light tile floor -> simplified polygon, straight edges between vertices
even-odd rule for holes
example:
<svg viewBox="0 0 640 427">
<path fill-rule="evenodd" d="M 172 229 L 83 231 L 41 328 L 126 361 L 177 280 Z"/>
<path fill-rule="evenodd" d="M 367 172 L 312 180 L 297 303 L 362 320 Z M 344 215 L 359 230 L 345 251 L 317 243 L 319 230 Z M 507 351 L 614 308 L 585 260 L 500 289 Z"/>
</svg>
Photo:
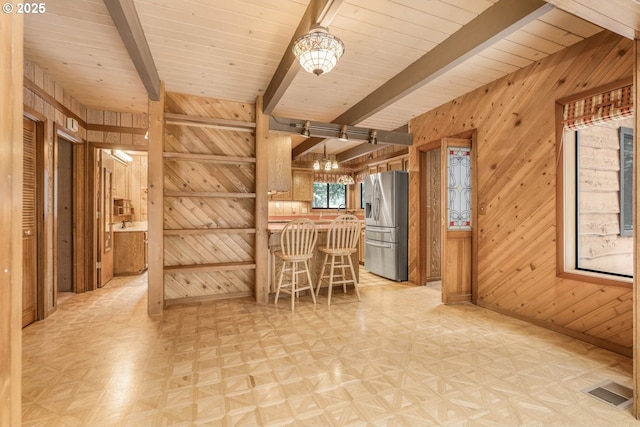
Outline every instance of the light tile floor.
<svg viewBox="0 0 640 427">
<path fill-rule="evenodd" d="M 303 296 L 292 314 L 288 304 L 260 306 L 248 298 L 166 310 L 161 319 L 146 316 L 146 277 L 116 279 L 100 290 L 75 296 L 61 304 L 54 316 L 23 329 L 23 420 L 25 426 L 162 426 L 166 425 L 255 426 L 638 426 L 629 410 L 622 411 L 589 397 L 580 390 L 608 379 L 631 386 L 632 360 L 547 330 L 470 305 L 442 306 L 437 290 L 390 282 L 363 272 L 360 303 L 353 292 L 334 292 L 331 306 L 326 306 L 326 290 L 316 305 Z"/>
</svg>

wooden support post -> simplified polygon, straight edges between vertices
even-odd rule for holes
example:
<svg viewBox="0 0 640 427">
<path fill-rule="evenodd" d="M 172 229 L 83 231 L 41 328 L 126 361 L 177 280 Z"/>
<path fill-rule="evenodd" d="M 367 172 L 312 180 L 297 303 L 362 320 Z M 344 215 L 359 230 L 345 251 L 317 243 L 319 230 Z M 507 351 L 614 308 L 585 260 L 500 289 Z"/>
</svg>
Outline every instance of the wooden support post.
<svg viewBox="0 0 640 427">
<path fill-rule="evenodd" d="M 267 231 L 268 221 L 268 162 L 269 116 L 264 114 L 263 109 L 263 99 L 260 95 L 256 100 L 256 144 L 255 191 L 256 195 L 255 204 L 255 227 L 256 231 L 255 242 L 255 297 L 257 302 L 261 304 L 267 304 L 269 299 L 268 278 L 268 235 Z"/>
<path fill-rule="evenodd" d="M 160 91 L 160 99 L 157 101 L 149 100 L 149 128 L 148 169 L 148 185 L 149 189 L 148 198 L 149 207 L 148 218 L 148 314 L 153 315 L 162 314 L 164 307 L 164 239 L 163 235 L 164 223 L 164 162 L 163 158 L 164 144 L 164 113 L 165 95 L 164 82 L 161 82 Z"/>
<path fill-rule="evenodd" d="M 2 13 L 0 18 L 0 91 L 3 99 L 0 106 L 0 192 L 2 199 L 0 206 L 0 232 L 4 237 L 0 243 L 0 427 L 21 426 L 21 369 L 22 347 L 21 343 L 22 297 L 22 220 L 23 117 L 23 16 L 15 13 Z"/>
<path fill-rule="evenodd" d="M 640 283 L 640 233 L 638 229 L 640 222 L 640 175 L 638 157 L 638 153 L 640 153 L 639 134 L 640 130 L 640 115 L 638 111 L 634 111 L 634 139 L 633 150 L 634 154 L 633 165 L 633 177 L 634 187 L 633 194 L 634 230 L 633 232 L 635 243 L 634 242 L 633 296 L 633 395 L 634 399 L 633 404 L 633 414 L 636 419 L 640 419 L 640 354 L 638 351 L 640 344 L 640 330 L 639 326 L 640 316 L 640 291 L 638 287 Z M 633 101 L 634 109 L 638 110 L 638 103 L 640 100 L 640 40 L 637 33 L 634 42 L 633 85 Z"/>
</svg>

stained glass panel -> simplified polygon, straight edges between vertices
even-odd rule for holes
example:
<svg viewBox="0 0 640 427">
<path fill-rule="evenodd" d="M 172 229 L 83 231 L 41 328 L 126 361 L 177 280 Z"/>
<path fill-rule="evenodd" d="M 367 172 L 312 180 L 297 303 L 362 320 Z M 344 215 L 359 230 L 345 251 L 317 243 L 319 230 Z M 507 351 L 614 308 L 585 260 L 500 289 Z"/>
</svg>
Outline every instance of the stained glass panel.
<svg viewBox="0 0 640 427">
<path fill-rule="evenodd" d="M 448 187 L 448 200 L 447 209 L 448 221 L 447 225 L 449 230 L 471 230 L 471 149 L 467 147 L 450 147 L 447 149 L 448 157 L 448 169 L 447 173 Z"/>
</svg>

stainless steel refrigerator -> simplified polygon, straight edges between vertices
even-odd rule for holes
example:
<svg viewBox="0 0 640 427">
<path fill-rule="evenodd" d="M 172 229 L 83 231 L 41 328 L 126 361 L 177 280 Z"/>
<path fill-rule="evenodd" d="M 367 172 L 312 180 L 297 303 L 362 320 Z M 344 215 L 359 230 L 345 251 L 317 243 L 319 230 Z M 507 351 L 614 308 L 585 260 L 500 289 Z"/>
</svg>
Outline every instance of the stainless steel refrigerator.
<svg viewBox="0 0 640 427">
<path fill-rule="evenodd" d="M 365 211 L 365 269 L 370 272 L 397 281 L 408 281 L 408 173 L 403 171 L 390 171 L 371 175 L 366 178 L 364 189 Z"/>
</svg>

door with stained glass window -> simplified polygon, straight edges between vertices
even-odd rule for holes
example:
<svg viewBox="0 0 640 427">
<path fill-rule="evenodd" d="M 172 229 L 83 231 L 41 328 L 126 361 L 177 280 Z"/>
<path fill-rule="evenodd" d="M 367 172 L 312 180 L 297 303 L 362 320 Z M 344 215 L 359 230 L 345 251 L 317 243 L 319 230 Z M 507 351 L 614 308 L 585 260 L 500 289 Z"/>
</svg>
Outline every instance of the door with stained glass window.
<svg viewBox="0 0 640 427">
<path fill-rule="evenodd" d="M 466 139 L 448 138 L 442 140 L 442 172 L 443 192 L 443 202 L 442 241 L 442 299 L 444 303 L 451 303 L 471 300 L 472 244 L 472 226 L 473 202 L 472 191 L 473 185 L 471 141 Z"/>
</svg>

